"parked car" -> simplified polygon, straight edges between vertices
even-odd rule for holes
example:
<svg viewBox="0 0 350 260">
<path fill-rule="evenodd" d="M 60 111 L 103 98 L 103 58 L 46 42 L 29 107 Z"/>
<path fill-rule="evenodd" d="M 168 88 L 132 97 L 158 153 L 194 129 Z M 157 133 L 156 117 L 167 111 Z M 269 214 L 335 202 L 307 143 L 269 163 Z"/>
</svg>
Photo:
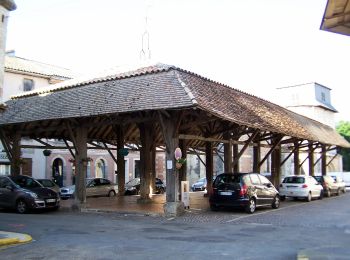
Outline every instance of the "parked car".
<svg viewBox="0 0 350 260">
<path fill-rule="evenodd" d="M 341 192 L 345 193 L 346 191 L 346 184 L 342 178 L 338 176 L 331 176 L 335 181 L 335 183 L 339 188 Z"/>
<path fill-rule="evenodd" d="M 60 194 L 60 187 L 53 181 L 49 179 L 36 179 L 41 185 L 47 188 L 49 188 Z"/>
<path fill-rule="evenodd" d="M 282 202 L 287 197 L 292 197 L 295 199 L 302 198 L 309 202 L 314 198 L 322 199 L 324 194 L 322 186 L 311 176 L 303 176 L 296 175 L 292 176 L 285 177 L 279 187 L 279 191 Z"/>
<path fill-rule="evenodd" d="M 202 191 L 206 190 L 207 185 L 207 181 L 206 178 L 202 178 L 200 179 L 191 186 L 192 191 Z"/>
<path fill-rule="evenodd" d="M 125 190 L 124 194 L 127 195 L 138 195 L 140 192 L 140 178 L 134 178 L 125 184 Z M 156 178 L 155 185 L 155 194 L 162 194 L 166 191 L 166 187 L 162 180 L 158 178 Z"/>
<path fill-rule="evenodd" d="M 86 196 L 88 197 L 105 196 L 111 197 L 116 196 L 119 187 L 107 179 L 103 178 L 89 178 L 87 179 L 86 180 Z M 66 187 L 62 187 L 60 190 L 60 195 L 62 199 L 65 199 L 74 198 L 75 189 L 75 185 L 73 185 Z"/>
<path fill-rule="evenodd" d="M 247 213 L 254 213 L 257 207 L 266 206 L 270 206 L 273 208 L 278 208 L 280 204 L 280 198 L 279 193 L 277 190 L 267 178 L 257 173 L 239 173 L 235 174 L 231 173 L 225 173 L 218 175 L 213 183 L 213 190 L 209 198 L 210 208 L 215 211 L 222 207 L 240 207 L 245 209 Z"/>
<path fill-rule="evenodd" d="M 25 213 L 32 209 L 53 209 L 57 210 L 60 205 L 60 199 L 58 193 L 57 193 L 51 189 L 43 187 L 40 183 L 33 178 L 26 176 L 21 175 L 17 176 L 0 176 L 0 208 L 11 208 L 15 209 L 19 213 Z"/>
<path fill-rule="evenodd" d="M 341 188 L 336 184 L 334 179 L 330 176 L 314 176 L 314 177 L 318 183 L 322 185 L 324 192 L 325 196 L 330 197 L 332 194 L 339 195 L 341 191 Z"/>
</svg>

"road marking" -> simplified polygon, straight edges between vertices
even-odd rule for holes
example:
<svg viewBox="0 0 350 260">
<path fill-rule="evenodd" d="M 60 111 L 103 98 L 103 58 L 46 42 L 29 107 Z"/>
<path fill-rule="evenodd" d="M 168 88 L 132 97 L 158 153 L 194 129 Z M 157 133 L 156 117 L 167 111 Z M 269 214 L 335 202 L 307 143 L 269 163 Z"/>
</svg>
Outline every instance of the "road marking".
<svg viewBox="0 0 350 260">
<path fill-rule="evenodd" d="M 306 203 L 302 203 L 304 204 L 296 204 L 288 206 L 281 208 L 270 210 L 258 213 L 252 214 L 247 215 L 243 216 L 233 219 L 226 221 L 226 223 L 228 223 L 235 222 L 235 221 L 247 218 L 264 214 L 273 213 L 277 211 L 279 211 L 285 209 L 294 207 L 301 206 L 309 205 L 310 203 Z M 340 197 L 338 196 L 333 196 L 335 197 L 330 197 L 326 199 L 328 200 L 338 198 Z M 312 202 L 311 203 L 320 203 L 323 200 L 316 200 Z"/>
</svg>

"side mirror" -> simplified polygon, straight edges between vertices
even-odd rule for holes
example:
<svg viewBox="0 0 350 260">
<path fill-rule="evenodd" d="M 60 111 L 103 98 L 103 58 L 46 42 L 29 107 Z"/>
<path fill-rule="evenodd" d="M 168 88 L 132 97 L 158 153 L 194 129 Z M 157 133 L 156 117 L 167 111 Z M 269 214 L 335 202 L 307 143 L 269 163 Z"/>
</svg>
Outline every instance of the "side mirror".
<svg viewBox="0 0 350 260">
<path fill-rule="evenodd" d="M 272 186 L 272 184 L 270 183 L 266 183 L 265 186 L 268 186 L 266 187 L 271 188 Z"/>
<path fill-rule="evenodd" d="M 11 191 L 13 191 L 14 190 L 13 186 L 9 185 L 6 185 L 5 188 Z"/>
</svg>

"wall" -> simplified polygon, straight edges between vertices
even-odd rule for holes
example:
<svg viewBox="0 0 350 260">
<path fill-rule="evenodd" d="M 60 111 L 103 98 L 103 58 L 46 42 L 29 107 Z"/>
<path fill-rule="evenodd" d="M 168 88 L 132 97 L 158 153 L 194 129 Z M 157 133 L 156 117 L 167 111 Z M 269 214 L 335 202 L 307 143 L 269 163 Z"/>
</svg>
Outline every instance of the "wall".
<svg viewBox="0 0 350 260">
<path fill-rule="evenodd" d="M 6 72 L 5 70 L 4 78 L 3 101 L 9 100 L 11 96 L 14 95 L 18 94 L 23 93 L 23 79 L 32 79 L 34 82 L 34 89 L 37 89 L 49 86 L 50 85 L 48 79 L 43 78 L 35 76 L 26 75 L 13 73 L 14 72 Z"/>
</svg>

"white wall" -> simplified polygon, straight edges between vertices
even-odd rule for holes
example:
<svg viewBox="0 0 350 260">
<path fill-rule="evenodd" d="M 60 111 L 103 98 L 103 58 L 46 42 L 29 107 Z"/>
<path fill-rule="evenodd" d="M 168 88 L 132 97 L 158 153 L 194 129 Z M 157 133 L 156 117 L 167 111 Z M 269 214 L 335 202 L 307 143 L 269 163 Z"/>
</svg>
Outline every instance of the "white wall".
<svg viewBox="0 0 350 260">
<path fill-rule="evenodd" d="M 9 100 L 12 95 L 16 95 L 22 93 L 23 93 L 23 79 L 32 79 L 34 82 L 34 89 L 38 89 L 50 85 L 48 79 L 27 75 L 18 74 L 9 72 L 5 72 L 4 77 L 4 78 L 3 101 Z"/>
</svg>

